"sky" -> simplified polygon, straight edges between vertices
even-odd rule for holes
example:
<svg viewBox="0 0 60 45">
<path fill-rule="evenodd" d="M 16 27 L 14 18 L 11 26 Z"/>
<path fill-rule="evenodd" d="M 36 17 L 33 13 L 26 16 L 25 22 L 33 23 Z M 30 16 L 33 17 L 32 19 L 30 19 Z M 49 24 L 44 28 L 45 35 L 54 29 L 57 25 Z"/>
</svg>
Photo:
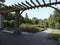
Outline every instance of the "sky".
<svg viewBox="0 0 60 45">
<path fill-rule="evenodd" d="M 39 19 L 45 19 L 49 18 L 50 14 L 52 14 L 54 10 L 55 9 L 53 9 L 49 7 L 43 7 L 45 8 L 40 8 L 36 9 L 38 8 L 34 9 L 27 10 L 22 13 L 22 14 L 24 18 L 27 12 L 29 18 L 31 18 L 35 17 Z M 28 1 L 30 4 L 30 0 L 5 0 L 5 4 L 9 6 L 10 4 L 10 6 L 16 4 L 20 3 L 20 5 L 22 1 L 23 2 L 25 3 L 25 1 Z M 42 0 L 39 0 L 40 3 L 43 4 Z M 60 4 L 56 6 L 54 6 L 60 8 Z M 49 1 L 49 0 L 45 0 L 47 4 Z M 36 3 L 37 5 L 36 1 L 37 0 L 32 0 Z M 52 0 L 53 3 L 55 0 Z M 60 0 L 57 0 L 59 1 L 60 1 Z"/>
</svg>

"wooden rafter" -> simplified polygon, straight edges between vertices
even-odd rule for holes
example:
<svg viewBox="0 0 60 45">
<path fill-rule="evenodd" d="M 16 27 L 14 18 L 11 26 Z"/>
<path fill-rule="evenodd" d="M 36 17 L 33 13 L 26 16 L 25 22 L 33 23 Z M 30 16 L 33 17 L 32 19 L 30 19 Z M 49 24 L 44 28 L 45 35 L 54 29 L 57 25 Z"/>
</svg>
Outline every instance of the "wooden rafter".
<svg viewBox="0 0 60 45">
<path fill-rule="evenodd" d="M 41 6 L 40 2 L 37 0 L 36 1 L 39 5 L 40 6 Z"/>
<path fill-rule="evenodd" d="M 44 4 L 46 4 L 44 0 L 42 0 Z"/>
<path fill-rule="evenodd" d="M 22 2 L 21 1 L 22 5 L 23 5 L 27 7 L 29 7 L 29 6 Z"/>
<path fill-rule="evenodd" d="M 37 5 L 31 0 L 31 3 L 35 6 Z"/>
<path fill-rule="evenodd" d="M 12 11 L 20 10 L 21 11 L 21 10 L 28 10 L 28 9 L 38 8 L 38 7 L 47 7 L 52 5 L 57 5 L 57 4 L 60 4 L 60 1 L 55 0 L 55 2 L 52 2 L 51 0 L 49 0 L 49 3 L 46 3 L 46 1 L 45 0 L 42 0 L 43 4 L 41 4 L 41 2 L 39 2 L 39 0 L 36 0 L 36 3 L 31 0 L 30 0 L 30 2 L 27 1 L 25 1 L 26 3 L 21 2 L 21 4 L 19 3 L 18 4 L 15 4 L 15 6 L 13 5 L 11 6 L 0 7 L 0 13 L 11 12 Z M 31 2 L 31 3 L 30 3 Z M 37 4 L 36 3 L 37 3 Z M 32 5 L 33 4 L 33 5 Z M 38 5 L 37 5 L 38 4 Z"/>
</svg>

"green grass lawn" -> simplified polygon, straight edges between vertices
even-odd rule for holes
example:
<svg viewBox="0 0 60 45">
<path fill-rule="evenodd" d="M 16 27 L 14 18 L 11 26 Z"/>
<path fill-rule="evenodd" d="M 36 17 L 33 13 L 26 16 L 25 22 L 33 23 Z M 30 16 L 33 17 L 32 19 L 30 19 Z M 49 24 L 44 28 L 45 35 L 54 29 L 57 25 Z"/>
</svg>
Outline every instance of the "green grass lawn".
<svg viewBox="0 0 60 45">
<path fill-rule="evenodd" d="M 56 29 L 52 29 L 51 38 L 57 40 L 60 38 L 60 30 Z"/>
</svg>

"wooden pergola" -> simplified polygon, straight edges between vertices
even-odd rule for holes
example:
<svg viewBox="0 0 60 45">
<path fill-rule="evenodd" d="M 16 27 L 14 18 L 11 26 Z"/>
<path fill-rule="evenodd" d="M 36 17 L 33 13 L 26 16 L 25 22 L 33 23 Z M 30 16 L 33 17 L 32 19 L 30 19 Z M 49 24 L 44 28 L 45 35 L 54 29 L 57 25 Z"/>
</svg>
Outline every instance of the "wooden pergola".
<svg viewBox="0 0 60 45">
<path fill-rule="evenodd" d="M 1 19 L 0 19 L 1 25 L 0 25 L 0 28 L 3 28 L 3 16 L 5 13 L 14 12 L 16 13 L 15 20 L 16 20 L 16 25 L 15 25 L 15 28 L 16 30 L 19 30 L 19 17 L 25 10 L 29 10 L 29 9 L 35 9 L 35 8 L 39 8 L 40 6 L 42 9 L 43 7 L 50 7 L 53 8 L 58 11 L 59 14 L 60 14 L 60 11 L 59 10 L 51 5 L 55 5 L 56 6 L 57 4 L 60 4 L 60 1 L 55 0 L 55 2 L 52 2 L 52 0 L 49 0 L 49 3 L 46 3 L 45 0 L 42 0 L 43 4 L 41 4 L 41 2 L 39 2 L 39 0 L 36 0 L 36 3 L 31 0 L 30 0 L 30 2 L 27 1 L 25 1 L 25 3 L 21 2 L 21 4 L 19 3 L 18 4 L 12 5 L 11 6 L 4 6 L 4 7 L 0 7 L 0 17 Z M 30 2 L 32 2 L 30 3 Z M 38 3 L 36 4 L 36 3 Z M 39 4 L 37 5 L 37 4 Z"/>
</svg>

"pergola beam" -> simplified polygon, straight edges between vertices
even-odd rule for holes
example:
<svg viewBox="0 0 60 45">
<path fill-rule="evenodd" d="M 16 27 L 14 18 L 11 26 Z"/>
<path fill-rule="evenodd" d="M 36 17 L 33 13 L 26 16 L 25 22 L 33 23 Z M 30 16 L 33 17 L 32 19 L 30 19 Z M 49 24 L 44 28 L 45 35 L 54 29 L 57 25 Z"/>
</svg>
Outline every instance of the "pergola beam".
<svg viewBox="0 0 60 45">
<path fill-rule="evenodd" d="M 26 1 L 27 4 L 31 7 L 33 6 L 28 2 Z"/>
<path fill-rule="evenodd" d="M 15 6 L 12 5 L 12 6 L 8 6 L 8 7 L 0 7 L 0 13 L 11 12 L 11 11 L 16 11 L 16 10 L 19 10 L 22 11 L 22 10 L 28 10 L 28 9 L 39 8 L 39 7 L 47 7 L 52 5 L 57 5 L 57 4 L 60 4 L 60 1 L 59 2 L 57 0 L 55 0 L 55 2 L 51 2 L 51 0 L 49 0 L 49 3 L 45 3 L 45 1 L 44 0 L 42 0 L 44 4 L 41 4 L 38 0 L 35 1 L 38 3 L 38 5 L 35 4 L 32 0 L 30 1 L 32 4 L 29 3 L 28 1 L 25 1 L 26 2 L 26 4 L 24 3 L 23 2 L 20 4 L 19 2 L 18 5 L 16 3 Z M 32 4 L 34 4 L 32 5 Z M 35 5 L 33 6 L 33 5 Z"/>
<path fill-rule="evenodd" d="M 51 0 L 49 0 L 50 5 L 51 4 Z"/>
<path fill-rule="evenodd" d="M 27 8 L 25 9 L 29 9 L 29 6 L 22 2 L 21 1 L 22 5 L 23 5 Z"/>
<path fill-rule="evenodd" d="M 40 6 L 41 6 L 40 2 L 37 0 L 36 1 L 39 5 Z"/>
<path fill-rule="evenodd" d="M 19 3 L 18 4 L 18 5 L 24 8 L 27 8 Z"/>
<path fill-rule="evenodd" d="M 56 8 L 52 6 L 48 6 L 54 9 L 60 14 L 60 11 Z"/>
<path fill-rule="evenodd" d="M 44 0 L 42 0 L 44 4 L 46 4 Z"/>
<path fill-rule="evenodd" d="M 22 2 L 21 2 L 24 6 L 29 7 L 29 6 Z"/>
<path fill-rule="evenodd" d="M 31 0 L 30 0 L 33 5 L 36 6 L 36 4 Z"/>
<path fill-rule="evenodd" d="M 21 10 L 22 8 L 23 10 L 23 8 L 16 4 L 15 3 L 15 7 Z"/>
</svg>

